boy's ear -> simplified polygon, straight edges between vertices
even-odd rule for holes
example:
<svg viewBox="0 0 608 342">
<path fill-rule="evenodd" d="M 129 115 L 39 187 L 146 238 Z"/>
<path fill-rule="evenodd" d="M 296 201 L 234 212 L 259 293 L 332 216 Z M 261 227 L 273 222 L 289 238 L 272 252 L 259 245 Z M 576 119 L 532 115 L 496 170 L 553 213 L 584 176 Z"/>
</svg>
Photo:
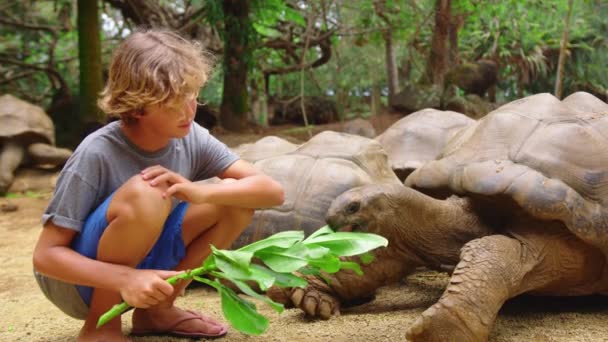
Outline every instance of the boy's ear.
<svg viewBox="0 0 608 342">
<path fill-rule="evenodd" d="M 137 119 L 141 118 L 145 113 L 143 108 L 139 108 L 141 109 L 136 109 L 133 114 L 133 117 Z"/>
</svg>

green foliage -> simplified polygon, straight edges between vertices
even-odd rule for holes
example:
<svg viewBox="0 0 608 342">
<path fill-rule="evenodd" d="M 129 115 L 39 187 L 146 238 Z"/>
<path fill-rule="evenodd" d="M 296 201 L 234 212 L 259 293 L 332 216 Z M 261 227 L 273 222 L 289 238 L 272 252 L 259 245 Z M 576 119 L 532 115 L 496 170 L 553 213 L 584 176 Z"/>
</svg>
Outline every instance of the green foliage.
<svg viewBox="0 0 608 342">
<path fill-rule="evenodd" d="M 248 285 L 247 281 L 255 281 L 263 291 L 271 286 L 290 287 L 305 287 L 307 283 L 304 279 L 295 276 L 292 272 L 301 271 L 306 274 L 335 273 L 342 269 L 350 269 L 362 275 L 360 267 L 357 263 L 341 261 L 341 257 L 363 254 L 362 259 L 366 264 L 371 261 L 368 251 L 388 244 L 387 239 L 377 235 L 367 233 L 335 232 L 325 225 L 305 239 L 303 231 L 289 231 L 281 232 L 236 250 L 219 250 L 212 247 L 212 254 L 206 259 L 201 267 L 168 279 L 169 284 L 175 284 L 178 280 L 193 279 L 211 286 L 220 293 L 223 314 L 234 328 L 246 334 L 260 335 L 268 328 L 268 319 L 258 313 L 255 304 L 239 296 L 230 288 L 223 284 L 220 280 L 227 280 L 237 286 L 242 293 L 266 303 L 279 313 L 284 310 L 284 306 L 256 292 Z M 129 305 L 124 302 L 117 305 L 100 317 L 97 326 L 101 326 L 129 309 Z M 261 263 L 253 263 L 252 260 L 259 260 Z M 204 277 L 211 276 L 213 280 Z"/>
<path fill-rule="evenodd" d="M 3 6 L 0 10 L 0 15 L 9 22 L 26 24 L 29 28 L 25 28 L 4 24 L 0 26 L 0 81 L 0 93 L 10 93 L 44 107 L 49 106 L 51 97 L 58 90 L 60 85 L 57 78 L 49 74 L 46 70 L 53 70 L 58 71 L 56 75 L 62 78 L 70 88 L 77 88 L 78 83 L 77 49 L 76 31 L 74 30 L 75 22 L 71 8 L 71 2 L 66 0 L 26 2 L 15 1 Z"/>
<path fill-rule="evenodd" d="M 10 192 L 6 193 L 3 197 L 10 199 L 19 198 L 37 198 L 35 199 L 42 198 L 47 198 L 49 194 L 48 193 L 44 193 L 32 191 L 30 191 L 29 190 L 22 193 L 18 193 Z"/>
<path fill-rule="evenodd" d="M 223 68 L 219 67 L 215 67 L 214 71 L 209 80 L 201 90 L 199 97 L 199 101 L 203 103 L 208 104 L 216 108 L 220 106 L 222 98 L 223 86 Z"/>
<path fill-rule="evenodd" d="M 302 27 L 306 25 L 305 20 L 301 13 L 290 7 L 288 5 L 285 1 L 279 0 L 267 0 L 263 1 L 253 1 L 252 3 L 253 15 L 255 19 L 253 22 L 253 26 L 258 34 L 264 37 L 274 38 L 278 37 L 282 34 L 274 28 L 279 21 L 291 22 Z"/>
<path fill-rule="evenodd" d="M 242 55 L 249 67 L 249 79 L 255 81 L 259 95 L 263 82 L 263 71 L 297 64 L 301 55 L 300 47 L 288 54 L 283 50 L 264 47 L 266 42 L 286 36 L 285 27 L 289 27 L 293 42 L 301 42 L 306 25 L 304 19 L 313 13 L 315 28 L 335 31 L 331 38 L 332 56 L 329 63 L 304 73 L 304 95 L 332 96 L 346 115 L 369 112 L 369 94 L 373 86 L 386 87 L 384 32 L 389 30 L 392 36 L 397 62 L 403 72 L 400 76 L 400 87 L 417 82 L 426 67 L 434 25 L 434 0 L 389 0 L 383 1 L 359 0 L 336 2 L 302 2 L 279 0 L 255 0 L 251 2 L 250 26 L 243 37 L 252 43 L 253 51 Z M 499 100 L 508 100 L 531 93 L 553 91 L 558 51 L 567 9 L 568 0 L 452 0 L 452 15 L 463 15 L 464 25 L 458 32 L 459 55 L 464 62 L 491 57 L 499 62 L 500 70 L 498 93 Z M 78 93 L 78 65 L 75 11 L 70 0 L 12 2 L 0 8 L 1 17 L 31 25 L 52 27 L 56 36 L 47 30 L 30 29 L 4 24 L 0 25 L 0 93 L 11 93 L 47 108 L 59 85 L 45 70 L 50 65 L 65 82 L 73 95 Z M 600 0 L 574 1 L 569 37 L 569 55 L 566 62 L 564 92 L 595 89 L 600 93 L 608 88 L 606 43 L 608 28 L 608 2 Z M 175 13 L 177 21 L 186 9 L 200 10 L 205 14 L 196 18 L 195 26 L 214 26 L 222 36 L 226 22 L 223 13 L 223 1 L 215 0 L 172 1 L 162 0 L 157 5 Z M 133 22 L 123 19 L 121 11 L 102 0 L 103 60 L 106 67 L 112 50 L 124 35 L 135 26 Z M 270 95 L 288 98 L 300 94 L 300 72 L 270 77 Z M 218 107 L 222 97 L 222 69 L 202 91 L 201 100 Z M 317 47 L 306 52 L 306 62 L 315 60 L 320 56 Z M 34 66 L 37 70 L 5 62 L 9 60 Z M 72 120 L 65 111 L 57 114 L 63 120 Z M 380 16 L 376 11 L 378 3 L 384 6 Z M 48 49 L 56 38 L 54 49 Z M 57 127 L 60 133 L 67 130 Z"/>
<path fill-rule="evenodd" d="M 512 0 L 502 1 L 495 0 L 482 2 L 473 0 L 459 0 L 457 4 L 463 12 L 467 13 L 466 22 L 459 36 L 460 56 L 466 60 L 475 60 L 481 58 L 491 58 L 498 59 L 501 65 L 500 86 L 503 92 L 503 98 L 507 100 L 519 97 L 517 87 L 529 89 L 523 95 L 532 92 L 552 92 L 559 47 L 564 28 L 564 22 L 568 7 L 567 1 Z M 579 54 L 579 60 L 596 61 L 602 53 L 590 44 L 591 37 L 606 37 L 602 33 L 602 25 L 606 25 L 604 16 L 598 15 L 597 11 L 606 11 L 606 5 L 601 5 L 595 1 L 578 2 L 574 5 L 569 33 L 570 47 L 575 55 Z M 568 61 L 567 66 L 566 80 L 583 80 L 584 76 L 580 75 L 571 68 L 572 61 Z"/>
</svg>

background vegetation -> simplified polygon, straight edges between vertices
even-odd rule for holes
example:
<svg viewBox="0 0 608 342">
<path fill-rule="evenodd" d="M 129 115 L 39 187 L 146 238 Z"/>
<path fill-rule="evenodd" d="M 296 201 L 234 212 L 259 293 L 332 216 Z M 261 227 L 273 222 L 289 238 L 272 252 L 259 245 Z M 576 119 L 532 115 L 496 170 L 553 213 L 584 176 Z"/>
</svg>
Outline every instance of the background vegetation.
<svg viewBox="0 0 608 342">
<path fill-rule="evenodd" d="M 305 112 L 304 98 L 316 103 L 325 100 L 336 106 L 339 118 L 371 115 L 389 107 L 406 113 L 412 110 L 399 105 L 401 96 L 409 94 L 427 98 L 437 95 L 439 99 L 433 106 L 445 107 L 447 97 L 463 97 L 469 90 L 451 87 L 455 82 L 449 71 L 481 60 L 492 61 L 497 67 L 497 81 L 487 102 L 504 102 L 534 93 L 547 92 L 566 95 L 578 90 L 589 91 L 606 102 L 608 93 L 608 2 L 600 0 L 328 0 L 303 1 L 282 0 L 88 0 L 9 0 L 0 5 L 0 94 L 9 93 L 44 107 L 57 125 L 59 145 L 76 145 L 86 130 L 105 120 L 95 109 L 95 95 L 100 89 L 112 50 L 119 40 L 138 27 L 167 27 L 199 41 L 218 57 L 215 77 L 204 90 L 200 99 L 216 112 L 222 127 L 232 130 L 244 130 L 252 123 L 267 125 L 279 106 L 299 103 Z M 563 78 L 559 79 L 560 51 L 563 59 Z"/>
</svg>

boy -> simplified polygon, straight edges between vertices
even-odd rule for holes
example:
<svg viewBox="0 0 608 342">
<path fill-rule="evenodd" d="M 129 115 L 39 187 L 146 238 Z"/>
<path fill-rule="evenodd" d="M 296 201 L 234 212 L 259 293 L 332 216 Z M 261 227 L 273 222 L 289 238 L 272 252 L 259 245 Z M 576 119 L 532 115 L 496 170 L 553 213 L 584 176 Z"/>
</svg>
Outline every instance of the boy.
<svg viewBox="0 0 608 342">
<path fill-rule="evenodd" d="M 252 219 L 253 209 L 281 205 L 284 191 L 280 185 L 238 157 L 193 121 L 198 91 L 206 81 L 211 65 L 199 46 L 167 31 L 150 30 L 133 33 L 118 46 L 111 61 L 108 81 L 99 101 L 102 110 L 121 119 L 105 126 L 83 140 L 61 172 L 54 195 L 42 218 L 44 226 L 34 251 L 33 259 L 36 279 L 47 298 L 69 315 L 85 320 L 77 341 L 128 341 L 122 334 L 120 318 L 115 319 L 99 329 L 95 328 L 99 316 L 123 299 L 135 308 L 132 318 L 132 335 L 164 334 L 191 337 L 218 337 L 226 334 L 227 327 L 219 322 L 195 312 L 174 308 L 173 301 L 188 283 L 182 282 L 173 287 L 164 281 L 178 271 L 198 267 L 210 252 L 210 243 L 219 248 L 228 248 Z M 193 184 L 188 179 L 206 179 L 214 176 L 224 179 L 220 184 Z M 180 203 L 172 197 L 186 201 Z"/>
</svg>

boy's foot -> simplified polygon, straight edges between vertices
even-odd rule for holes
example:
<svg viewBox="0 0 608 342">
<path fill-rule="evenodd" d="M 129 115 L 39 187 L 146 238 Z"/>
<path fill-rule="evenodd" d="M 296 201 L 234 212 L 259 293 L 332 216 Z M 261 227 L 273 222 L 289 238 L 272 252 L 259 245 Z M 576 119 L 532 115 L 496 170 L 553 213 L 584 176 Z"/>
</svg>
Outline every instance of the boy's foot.
<svg viewBox="0 0 608 342">
<path fill-rule="evenodd" d="M 136 336 L 153 335 L 167 335 L 180 337 L 197 338 L 207 338 L 220 337 L 226 335 L 228 328 L 227 326 L 214 319 L 196 312 L 188 310 L 183 310 L 173 306 L 169 308 L 157 308 L 149 310 L 139 309 L 135 310 L 132 318 L 133 326 L 131 334 Z"/>
<path fill-rule="evenodd" d="M 104 341 L 129 342 L 131 341 L 122 333 L 121 326 L 121 320 L 118 318 L 112 320 L 100 328 L 96 328 L 97 318 L 99 318 L 92 313 L 87 319 L 80 331 L 76 341 L 79 342 L 100 342 Z"/>
<path fill-rule="evenodd" d="M 79 334 L 77 338 L 77 342 L 101 342 L 105 341 L 120 342 L 132 342 L 128 338 L 123 335 L 120 331 L 116 332 L 111 332 L 100 330 L 87 331 L 82 329 Z"/>
</svg>

